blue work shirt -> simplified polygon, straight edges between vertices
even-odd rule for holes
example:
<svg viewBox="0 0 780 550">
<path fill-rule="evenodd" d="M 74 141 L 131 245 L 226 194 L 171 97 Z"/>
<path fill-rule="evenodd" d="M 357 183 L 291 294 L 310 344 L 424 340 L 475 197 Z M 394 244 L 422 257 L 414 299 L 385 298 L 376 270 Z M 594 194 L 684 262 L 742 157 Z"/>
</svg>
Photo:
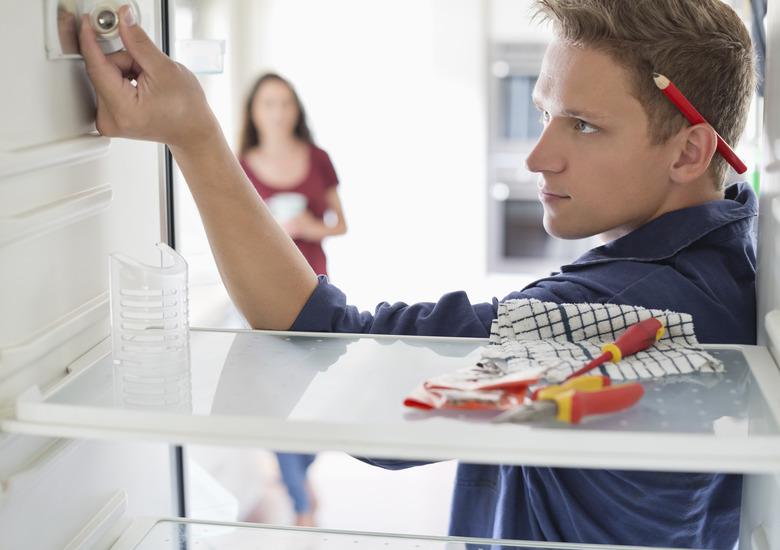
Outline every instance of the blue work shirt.
<svg viewBox="0 0 780 550">
<path fill-rule="evenodd" d="M 738 536 L 742 479 L 739 475 L 626 471 L 458 464 L 450 527 L 451 535 L 493 538 L 693 548 L 732 549 Z M 700 342 L 754 344 L 756 336 L 755 276 L 755 237 L 756 197 L 745 183 L 727 188 L 724 199 L 667 213 L 622 237 L 590 251 L 552 276 L 541 279 L 504 298 L 533 298 L 560 303 L 618 303 L 691 313 Z M 488 337 L 492 320 L 497 316 L 497 301 L 472 305 L 464 292 L 449 293 L 435 303 L 380 303 L 373 315 L 347 305 L 345 295 L 323 277 L 291 329 L 305 331 L 475 337 Z M 416 464 L 402 461 L 376 461 L 385 467 L 398 468 Z"/>
</svg>

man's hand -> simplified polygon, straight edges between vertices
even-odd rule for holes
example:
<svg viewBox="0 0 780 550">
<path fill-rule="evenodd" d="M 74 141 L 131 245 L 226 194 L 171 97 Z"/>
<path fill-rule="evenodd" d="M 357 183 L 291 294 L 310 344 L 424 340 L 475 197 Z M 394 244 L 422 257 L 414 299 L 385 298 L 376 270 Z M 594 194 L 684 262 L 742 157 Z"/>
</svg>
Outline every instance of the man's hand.
<svg viewBox="0 0 780 550">
<path fill-rule="evenodd" d="M 107 56 L 102 52 L 87 16 L 83 16 L 79 38 L 82 54 L 85 60 L 87 73 L 95 88 L 97 99 L 96 126 L 101 135 L 155 141 L 184 149 L 203 143 L 221 130 L 208 105 L 204 94 L 195 76 L 183 66 L 173 61 L 160 51 L 136 22 L 128 6 L 122 6 L 119 11 L 119 30 L 121 38 L 127 50 Z"/>
</svg>

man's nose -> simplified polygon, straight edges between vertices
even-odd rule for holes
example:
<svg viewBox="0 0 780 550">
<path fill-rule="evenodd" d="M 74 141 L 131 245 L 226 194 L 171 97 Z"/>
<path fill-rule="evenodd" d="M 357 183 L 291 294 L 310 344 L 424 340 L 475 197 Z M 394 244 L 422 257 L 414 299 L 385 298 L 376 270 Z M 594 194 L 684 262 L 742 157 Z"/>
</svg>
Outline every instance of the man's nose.
<svg viewBox="0 0 780 550">
<path fill-rule="evenodd" d="M 562 171 L 565 165 L 560 145 L 556 145 L 554 137 L 554 131 L 549 124 L 543 131 L 537 142 L 527 157 L 525 163 L 528 170 L 535 173 L 550 172 L 556 173 Z"/>
</svg>

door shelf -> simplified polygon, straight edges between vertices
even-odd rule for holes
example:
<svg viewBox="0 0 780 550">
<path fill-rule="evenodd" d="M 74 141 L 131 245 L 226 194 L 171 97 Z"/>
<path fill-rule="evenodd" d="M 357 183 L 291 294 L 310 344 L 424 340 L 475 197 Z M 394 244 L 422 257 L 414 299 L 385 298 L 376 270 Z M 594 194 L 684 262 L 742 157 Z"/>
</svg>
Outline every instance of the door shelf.
<svg viewBox="0 0 780 550">
<path fill-rule="evenodd" d="M 756 346 L 708 346 L 726 365 L 726 373 L 685 375 L 644 383 L 646 395 L 635 407 L 618 414 L 590 419 L 577 426 L 552 423 L 497 425 L 488 422 L 494 413 L 426 412 L 406 408 L 401 404 L 409 391 L 427 377 L 459 369 L 476 361 L 486 340 L 472 339 L 245 331 L 190 331 L 191 368 L 168 386 L 187 389 L 180 395 L 165 394 L 165 405 L 139 405 L 112 363 L 107 341 L 95 349 L 62 383 L 42 394 L 31 390 L 19 398 L 14 416 L 4 419 L 2 429 L 22 433 L 64 437 L 159 440 L 178 444 L 193 443 L 260 447 L 289 452 L 343 451 L 359 456 L 414 460 L 460 459 L 468 462 L 595 468 L 744 473 L 780 473 L 780 402 L 765 397 L 780 395 L 780 371 L 765 348 Z"/>
</svg>

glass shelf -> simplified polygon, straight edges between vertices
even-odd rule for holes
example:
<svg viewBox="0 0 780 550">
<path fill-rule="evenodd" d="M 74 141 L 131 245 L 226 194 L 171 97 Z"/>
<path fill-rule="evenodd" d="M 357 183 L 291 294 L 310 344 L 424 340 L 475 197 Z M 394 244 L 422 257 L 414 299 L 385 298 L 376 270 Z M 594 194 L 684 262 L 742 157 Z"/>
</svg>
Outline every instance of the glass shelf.
<svg viewBox="0 0 780 550">
<path fill-rule="evenodd" d="M 187 520 L 166 519 L 156 520 L 136 520 L 113 546 L 111 550 L 179 550 L 183 549 L 236 550 L 262 549 L 285 550 L 343 550 L 348 548 L 355 550 L 540 550 L 544 549 L 575 550 L 650 550 L 644 547 L 592 545 L 472 539 L 457 537 L 437 537 L 371 533 L 230 523 L 215 523 Z"/>
<path fill-rule="evenodd" d="M 86 366 L 44 395 L 30 391 L 17 402 L 16 417 L 3 422 L 7 431 L 65 437 L 140 438 L 182 443 L 205 443 L 234 446 L 247 445 L 292 452 L 339 450 L 359 456 L 421 460 L 459 459 L 471 462 L 580 467 L 751 473 L 780 472 L 780 403 L 764 396 L 780 394 L 780 372 L 765 348 L 753 346 L 720 346 L 708 349 L 726 363 L 726 373 L 685 375 L 644 383 L 646 395 L 636 406 L 622 413 L 590 419 L 577 426 L 549 422 L 524 425 L 490 424 L 491 412 L 427 412 L 405 408 L 402 403 L 408 392 L 426 378 L 461 368 L 477 360 L 484 340 L 472 339 L 192 330 L 191 335 L 191 370 L 184 374 L 192 392 L 183 399 L 150 380 L 146 406 L 128 394 L 104 344 L 83 360 Z M 164 399 L 152 399 L 159 390 Z"/>
</svg>

